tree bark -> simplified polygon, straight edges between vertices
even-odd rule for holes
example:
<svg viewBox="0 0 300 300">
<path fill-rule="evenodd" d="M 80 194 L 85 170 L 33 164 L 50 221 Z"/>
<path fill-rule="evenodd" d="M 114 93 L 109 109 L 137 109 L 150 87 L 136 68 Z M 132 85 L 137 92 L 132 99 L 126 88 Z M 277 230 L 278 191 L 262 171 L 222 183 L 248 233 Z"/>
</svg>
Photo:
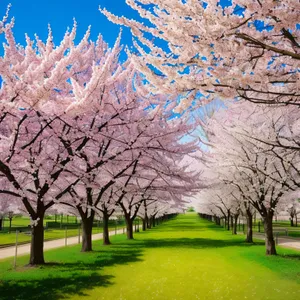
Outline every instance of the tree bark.
<svg viewBox="0 0 300 300">
<path fill-rule="evenodd" d="M 146 231 L 147 223 L 146 218 L 145 216 L 142 220 L 143 224 L 142 222 L 142 230 L 145 231 Z"/>
<path fill-rule="evenodd" d="M 43 252 L 44 244 L 44 233 L 43 220 L 44 216 L 42 215 L 43 216 L 39 216 L 39 220 L 38 220 L 36 225 L 32 226 L 31 233 L 31 242 L 30 257 L 29 264 L 32 265 L 38 265 L 45 264 L 44 257 L 44 250 Z"/>
<path fill-rule="evenodd" d="M 291 215 L 290 222 L 291 227 L 295 226 L 294 225 L 294 219 Z"/>
<path fill-rule="evenodd" d="M 249 243 L 253 243 L 253 216 L 250 210 L 251 209 L 246 209 L 246 213 L 247 227 L 246 242 Z"/>
<path fill-rule="evenodd" d="M 87 252 L 92 251 L 92 233 L 93 219 L 94 219 L 91 215 L 90 217 L 84 218 L 82 218 L 82 243 L 81 252 Z"/>
<path fill-rule="evenodd" d="M 125 216 L 126 225 L 127 233 L 126 231 L 127 235 L 127 239 L 133 239 L 133 221 L 130 216 Z"/>
<path fill-rule="evenodd" d="M 0 232 L 2 229 L 3 218 L 0 218 Z"/>
<path fill-rule="evenodd" d="M 239 214 L 235 214 L 234 217 L 234 221 L 232 233 L 235 235 L 237 234 L 237 226 Z"/>
<path fill-rule="evenodd" d="M 276 250 L 274 237 L 273 232 L 273 226 L 272 222 L 273 218 L 272 214 L 268 214 L 264 219 L 265 240 L 266 250 L 266 255 L 275 255 L 277 254 Z"/>
<path fill-rule="evenodd" d="M 230 228 L 230 213 L 228 210 L 227 219 L 227 229 L 229 232 Z"/>
<path fill-rule="evenodd" d="M 151 217 L 150 217 L 148 218 L 147 219 L 147 229 L 151 229 Z"/>
<path fill-rule="evenodd" d="M 153 216 L 152 219 L 152 226 L 155 227 L 156 226 L 155 221 L 155 216 Z"/>
<path fill-rule="evenodd" d="M 103 213 L 103 245 L 110 245 L 111 243 L 109 237 L 109 225 L 108 227 L 109 217 L 107 211 L 104 210 Z"/>
</svg>

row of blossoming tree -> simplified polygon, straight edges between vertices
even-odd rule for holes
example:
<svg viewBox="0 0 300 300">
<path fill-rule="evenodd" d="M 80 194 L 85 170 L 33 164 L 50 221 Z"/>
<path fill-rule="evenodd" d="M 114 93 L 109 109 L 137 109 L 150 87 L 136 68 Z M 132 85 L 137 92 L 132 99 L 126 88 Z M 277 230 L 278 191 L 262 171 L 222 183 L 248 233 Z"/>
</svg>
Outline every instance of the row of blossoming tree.
<svg viewBox="0 0 300 300">
<path fill-rule="evenodd" d="M 273 212 L 290 199 L 297 198 L 296 192 L 299 185 L 299 152 L 300 148 L 298 118 L 299 97 L 300 27 L 300 2 L 295 0 L 282 1 L 238 0 L 227 1 L 175 0 L 126 0 L 127 4 L 136 11 L 145 19 L 144 23 L 116 16 L 103 8 L 99 9 L 112 21 L 129 27 L 134 37 L 134 44 L 137 52 L 133 60 L 136 68 L 145 74 L 152 89 L 171 94 L 175 92 L 181 94 L 181 105 L 176 108 L 180 111 L 193 107 L 202 106 L 216 99 L 236 100 L 232 103 L 226 102 L 226 109 L 215 114 L 213 118 L 203 124 L 206 134 L 202 141 L 206 145 L 203 157 L 207 188 L 201 195 L 211 208 L 213 202 L 213 209 L 228 219 L 231 214 L 236 221 L 239 210 L 243 210 L 247 217 L 249 230 L 247 240 L 252 241 L 251 225 L 253 212 L 258 210 L 265 224 L 267 254 L 276 254 L 272 226 Z M 297 202 L 291 200 L 290 206 L 293 216 L 297 210 Z M 249 103 L 237 103 L 246 99 Z"/>
<path fill-rule="evenodd" d="M 209 119 L 206 125 L 208 151 L 203 153 L 203 178 L 210 184 L 200 193 L 201 203 L 201 211 L 214 216 L 216 220 L 224 218 L 229 226 L 232 221 L 233 233 L 236 233 L 238 215 L 244 215 L 247 221 L 247 242 L 252 242 L 252 225 L 253 215 L 256 210 L 263 219 L 267 254 L 276 254 L 273 232 L 273 218 L 276 211 L 288 210 L 292 215 L 299 213 L 299 205 L 298 200 L 299 196 L 300 172 L 299 149 L 295 149 L 295 142 L 299 133 L 297 116 L 298 108 L 285 107 L 271 108 L 247 102 L 229 104 L 227 109 L 216 112 L 213 117 Z M 289 149 L 276 146 L 276 141 L 285 144 Z"/>
<path fill-rule="evenodd" d="M 198 187 L 198 173 L 188 169 L 187 164 L 182 162 L 186 156 L 192 156 L 197 148 L 196 141 L 183 142 L 182 137 L 193 132 L 196 125 L 183 119 L 172 118 L 172 110 L 177 102 L 160 94 L 150 93 L 143 85 L 143 79 L 135 69 L 130 54 L 124 63 L 119 63 L 119 56 L 122 49 L 119 37 L 111 50 L 99 35 L 97 42 L 89 41 L 90 28 L 78 44 L 74 42 L 77 24 L 67 32 L 58 46 L 54 45 L 51 28 L 45 43 L 37 35 L 33 41 L 26 35 L 26 45 L 22 46 L 16 43 L 13 33 L 14 20 L 8 21 L 7 15 L 1 23 L 1 32 L 5 37 L 4 54 L 0 59 L 1 88 L 0 93 L 0 137 L 1 141 L 0 162 L 0 184 L 1 202 L 22 206 L 29 215 L 32 221 L 30 264 L 43 264 L 44 216 L 53 207 L 59 205 L 71 210 L 80 216 L 82 225 L 82 251 L 92 251 L 92 227 L 96 212 L 103 215 L 104 235 L 104 243 L 109 244 L 108 221 L 116 209 L 121 209 L 125 217 L 128 239 L 133 239 L 133 222 L 138 214 L 144 218 L 152 217 L 173 211 L 185 202 L 185 198 L 194 193 Z"/>
</svg>

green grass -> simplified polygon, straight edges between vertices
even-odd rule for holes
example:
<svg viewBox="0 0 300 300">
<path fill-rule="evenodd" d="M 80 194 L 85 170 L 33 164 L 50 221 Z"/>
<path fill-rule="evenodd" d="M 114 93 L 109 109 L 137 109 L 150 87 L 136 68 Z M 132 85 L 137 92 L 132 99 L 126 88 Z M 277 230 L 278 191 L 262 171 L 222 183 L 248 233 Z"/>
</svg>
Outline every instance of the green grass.
<svg viewBox="0 0 300 300">
<path fill-rule="evenodd" d="M 30 218 L 25 216 L 14 216 L 12 220 L 12 227 L 27 227 L 29 224 L 30 226 Z M 60 216 L 62 215 L 57 215 L 57 222 L 67 223 L 76 223 L 76 217 L 74 216 L 69 216 L 63 215 L 63 217 Z M 54 222 L 55 220 L 55 216 L 53 215 L 46 215 L 44 219 L 44 225 L 46 225 L 46 222 Z M 9 220 L 6 216 L 3 221 L 3 226 L 6 228 L 10 227 L 9 226 Z"/>
<path fill-rule="evenodd" d="M 291 227 L 289 221 L 280 221 L 278 222 L 273 222 L 273 231 L 274 233 L 279 235 L 280 236 L 286 236 L 286 232 L 288 235 L 288 237 L 294 237 L 299 238 L 300 236 L 300 226 L 296 227 Z M 264 233 L 264 227 L 262 223 L 261 222 L 259 227 L 258 225 L 258 221 L 257 223 L 253 224 L 253 232 L 256 233 Z M 243 230 L 243 226 L 241 223 L 237 228 L 239 232 Z M 244 227 L 246 231 L 246 224 Z M 287 233 L 286 231 L 287 229 Z"/>
<path fill-rule="evenodd" d="M 15 244 L 16 237 L 16 233 L 14 232 L 9 233 L 7 232 L 1 233 L 0 231 L 0 248 L 10 246 Z M 44 235 L 45 241 L 63 238 L 65 237 L 65 229 L 47 229 L 49 230 L 45 230 Z M 25 232 L 21 232 L 19 233 L 18 234 L 18 241 L 19 243 L 23 243 L 30 242 L 31 236 L 31 235 Z M 77 229 L 68 229 L 67 232 L 67 236 L 69 237 L 78 236 L 79 232 L 77 227 Z M 99 233 L 103 232 L 103 231 L 102 227 L 94 227 L 93 230 L 93 234 Z M 110 230 L 114 230 L 116 226 L 110 225 L 109 226 Z M 125 225 L 118 225 L 118 229 L 125 227 Z"/>
<path fill-rule="evenodd" d="M 79 253 L 80 246 L 72 246 L 46 252 L 45 257 L 49 264 L 42 267 L 25 267 L 28 257 L 19 258 L 18 263 L 19 267 L 16 271 L 12 270 L 12 259 L 0 262 L 0 299 L 5 300 L 20 299 L 24 300 L 35 299 L 51 300 L 56 299 L 96 299 L 115 300 L 120 299 L 135 300 L 160 299 L 164 300 L 183 299 L 199 299 L 216 300 L 221 299 L 290 300 L 299 299 L 300 281 L 300 252 L 282 248 L 278 248 L 279 255 L 275 257 L 265 257 L 263 244 L 260 240 L 254 245 L 248 245 L 243 242 L 244 236 L 234 236 L 206 221 L 200 219 L 194 214 L 186 214 L 144 233 L 135 234 L 135 240 L 127 241 L 124 235 L 112 237 L 113 245 L 109 246 L 101 246 L 99 241 L 94 244 L 94 253 Z"/>
<path fill-rule="evenodd" d="M 29 217 L 19 216 L 15 216 L 17 217 L 13 217 L 12 222 L 12 227 L 17 227 L 28 226 L 30 223 L 30 219 Z M 5 227 L 9 227 L 9 220 L 6 216 L 6 218 L 4 218 L 2 226 L 3 225 Z"/>
<path fill-rule="evenodd" d="M 0 248 L 5 246 L 5 247 L 15 243 L 16 237 L 16 233 L 14 232 L 10 232 L 12 233 L 0 233 Z M 64 238 L 65 236 L 65 230 L 56 229 L 54 230 L 45 230 L 45 240 L 50 240 Z M 18 242 L 23 243 L 29 242 L 31 238 L 31 235 L 24 232 L 20 232 L 19 234 L 18 232 Z M 77 236 L 78 234 L 78 229 L 68 229 L 67 234 L 68 237 Z M 99 231 L 97 230 L 94 232 L 96 233 Z"/>
</svg>

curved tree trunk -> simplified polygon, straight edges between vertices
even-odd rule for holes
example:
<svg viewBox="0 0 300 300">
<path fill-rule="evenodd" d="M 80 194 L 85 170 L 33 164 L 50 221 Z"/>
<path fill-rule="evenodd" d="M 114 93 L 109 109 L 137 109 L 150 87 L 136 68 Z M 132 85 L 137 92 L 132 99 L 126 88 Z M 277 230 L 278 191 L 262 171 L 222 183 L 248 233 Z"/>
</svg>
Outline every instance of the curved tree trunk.
<svg viewBox="0 0 300 300">
<path fill-rule="evenodd" d="M 271 215 L 266 215 L 268 216 L 264 218 L 264 222 L 265 238 L 266 251 L 266 255 L 275 255 L 277 254 L 276 250 L 274 237 L 273 232 L 273 223 L 272 225 L 273 216 Z"/>
<path fill-rule="evenodd" d="M 38 265 L 45 264 L 44 257 L 44 250 L 43 252 L 44 246 L 44 237 L 43 216 L 39 216 L 39 219 L 36 225 L 31 227 L 31 238 L 30 257 L 29 264 L 32 265 Z"/>
<path fill-rule="evenodd" d="M 82 218 L 82 243 L 81 252 L 87 252 L 92 251 L 92 235 L 93 217 L 91 216 L 87 218 Z"/>
<path fill-rule="evenodd" d="M 249 243 L 253 243 L 253 217 L 251 212 L 249 208 L 248 210 L 247 208 L 246 213 L 247 227 L 246 242 Z"/>
<path fill-rule="evenodd" d="M 107 211 L 104 210 L 103 213 L 103 245 L 110 245 L 111 243 L 110 244 L 109 233 L 109 217 Z"/>
</svg>

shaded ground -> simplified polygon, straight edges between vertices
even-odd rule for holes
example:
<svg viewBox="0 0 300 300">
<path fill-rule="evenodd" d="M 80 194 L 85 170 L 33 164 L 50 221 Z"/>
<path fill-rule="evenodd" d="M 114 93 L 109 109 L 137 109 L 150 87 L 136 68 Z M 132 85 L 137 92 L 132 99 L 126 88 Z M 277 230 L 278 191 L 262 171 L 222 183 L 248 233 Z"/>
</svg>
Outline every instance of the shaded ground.
<svg viewBox="0 0 300 300">
<path fill-rule="evenodd" d="M 259 241 L 254 245 L 247 245 L 243 240 L 244 236 L 234 236 L 209 222 L 200 219 L 194 214 L 186 214 L 144 233 L 135 234 L 135 241 L 127 241 L 124 236 L 117 236 L 112 239 L 114 244 L 110 246 L 101 246 L 99 241 L 94 243 L 96 252 L 88 253 L 79 253 L 79 246 L 74 246 L 48 251 L 45 259 L 51 263 L 46 266 L 38 268 L 19 267 L 16 271 L 11 270 L 12 260 L 0 262 L 0 299 L 6 300 L 17 299 L 27 300 L 32 299 L 54 300 L 59 299 L 99 299 L 112 300 L 161 299 L 165 300 L 181 299 L 185 300 L 202 299 L 216 300 L 221 299 L 250 299 L 293 300 L 299 299 L 300 281 L 300 252 L 281 248 L 277 257 L 265 257 L 263 241 Z M 24 266 L 28 258 L 23 258 L 19 264 Z"/>
</svg>

